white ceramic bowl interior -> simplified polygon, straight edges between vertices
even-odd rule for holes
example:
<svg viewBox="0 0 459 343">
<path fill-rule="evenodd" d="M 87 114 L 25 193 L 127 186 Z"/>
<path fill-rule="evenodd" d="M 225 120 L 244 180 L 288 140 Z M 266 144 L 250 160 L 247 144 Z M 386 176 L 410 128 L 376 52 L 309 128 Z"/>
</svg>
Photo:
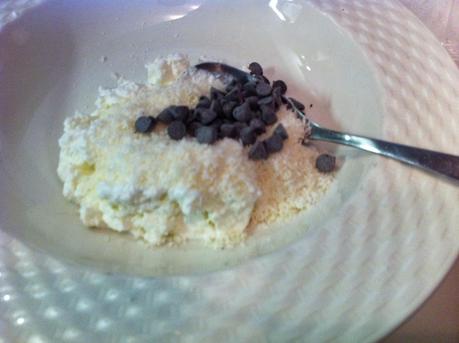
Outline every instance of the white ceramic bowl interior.
<svg viewBox="0 0 459 343">
<path fill-rule="evenodd" d="M 76 207 L 65 200 L 61 194 L 62 186 L 56 174 L 59 150 L 57 142 L 62 132 L 62 121 L 77 110 L 87 112 L 93 110 L 98 86 L 114 86 L 113 72 L 119 73 L 129 79 L 145 80 L 144 64 L 158 56 L 176 52 L 186 53 L 195 59 L 202 56 L 223 60 L 237 66 L 246 65 L 251 61 L 258 61 L 267 67 L 269 77 L 287 79 L 292 95 L 315 107 L 309 113 L 314 120 L 330 127 L 378 136 L 383 118 L 380 88 L 375 79 L 373 71 L 360 49 L 335 23 L 312 6 L 293 4 L 281 13 L 275 7 L 259 6 L 254 2 L 233 1 L 227 3 L 225 11 L 220 10 L 218 2 L 208 2 L 201 6 L 202 1 L 135 1 L 76 1 L 52 1 L 40 6 L 9 25 L 0 33 L 1 97 L 0 137 L 1 151 L 1 226 L 3 230 L 36 248 L 66 260 L 111 271 L 148 275 L 213 270 L 245 261 L 250 257 L 267 254 L 301 238 L 312 239 L 314 235 L 342 204 L 350 199 L 373 162 L 373 157 L 341 148 L 336 153 L 346 160 L 333 187 L 318 206 L 292 220 L 255 233 L 243 247 L 221 251 L 190 245 L 183 248 L 150 248 L 126 235 L 87 229 L 80 223 Z"/>
</svg>

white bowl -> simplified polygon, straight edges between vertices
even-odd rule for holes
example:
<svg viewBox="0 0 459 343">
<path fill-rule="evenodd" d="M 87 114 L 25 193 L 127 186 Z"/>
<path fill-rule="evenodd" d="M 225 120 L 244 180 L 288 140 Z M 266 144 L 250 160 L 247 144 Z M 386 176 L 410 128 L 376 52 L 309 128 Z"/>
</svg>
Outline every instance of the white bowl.
<svg viewBox="0 0 459 343">
<path fill-rule="evenodd" d="M 314 104 L 313 119 L 329 127 L 459 154 L 459 123 L 457 119 L 459 72 L 435 38 L 397 1 L 236 1 L 70 1 L 45 1 L 0 30 L 0 304 L 2 308 L 0 334 L 18 341 L 103 341 L 122 342 L 163 341 L 282 342 L 291 340 L 351 342 L 372 341 L 387 333 L 422 302 L 449 268 L 459 249 L 458 191 L 455 185 L 392 161 L 341 148 L 335 152 L 346 160 L 332 188 L 317 206 L 287 223 L 254 234 L 243 247 L 219 251 L 191 245 L 181 248 L 149 248 L 125 236 L 82 227 L 75 207 L 64 200 L 56 173 L 58 157 L 57 141 L 62 132 L 62 121 L 76 110 L 91 111 L 98 86 L 113 86 L 112 71 L 135 80 L 145 80 L 144 63 L 162 54 L 181 51 L 195 58 L 204 54 L 239 66 L 255 59 L 267 67 L 270 75 L 288 80 L 293 96 Z M 9 11 L 20 9 L 37 0 L 0 3 L 0 25 L 14 17 Z"/>
<path fill-rule="evenodd" d="M 80 223 L 75 206 L 68 203 L 62 196 L 62 183 L 57 179 L 58 139 L 63 132 L 62 121 L 76 111 L 92 111 L 99 85 L 108 86 L 115 84 L 111 73 L 116 72 L 130 79 L 145 80 L 144 64 L 158 56 L 175 52 L 187 53 L 196 60 L 205 54 L 211 59 L 222 59 L 237 66 L 246 65 L 253 60 L 261 62 L 271 76 L 288 80 L 292 95 L 314 105 L 311 115 L 319 122 L 335 127 L 380 136 L 382 115 L 381 92 L 370 66 L 358 46 L 331 21 L 311 6 L 302 7 L 291 14 L 293 22 L 288 24 L 278 19 L 270 7 L 251 4 L 232 3 L 219 12 L 217 3 L 201 7 L 193 1 L 180 5 L 144 3 L 132 7 L 127 12 L 125 7 L 81 1 L 41 6 L 27 14 L 4 31 L 7 56 L 4 63 L 5 76 L 0 87 L 7 90 L 5 100 L 7 115 L 1 118 L 1 135 L 6 171 L 1 176 L 7 185 L 2 198 L 9 208 L 1 225 L 12 235 L 58 257 L 88 265 L 99 266 L 105 270 L 152 275 L 167 273 L 186 273 L 221 268 L 277 249 L 303 236 L 307 226 L 319 231 L 330 215 L 355 191 L 372 158 L 367 155 L 348 156 L 349 161 L 340 172 L 331 196 L 321 204 L 328 213 L 324 216 L 320 206 L 290 223 L 282 223 L 271 229 L 257 231 L 243 247 L 222 251 L 190 245 L 185 248 L 151 248 L 124 235 L 98 230 L 89 230 Z"/>
</svg>

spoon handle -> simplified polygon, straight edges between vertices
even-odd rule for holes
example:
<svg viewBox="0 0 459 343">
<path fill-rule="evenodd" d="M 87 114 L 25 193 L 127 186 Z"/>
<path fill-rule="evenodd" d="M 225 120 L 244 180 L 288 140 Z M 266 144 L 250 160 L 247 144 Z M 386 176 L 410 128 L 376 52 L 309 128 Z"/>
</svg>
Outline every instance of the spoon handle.
<svg viewBox="0 0 459 343">
<path fill-rule="evenodd" d="M 309 139 L 314 140 L 322 140 L 353 147 L 387 157 L 434 172 L 447 176 L 455 180 L 459 180 L 459 156 L 452 155 L 408 146 L 376 139 L 335 131 L 314 125 L 312 124 Z"/>
</svg>

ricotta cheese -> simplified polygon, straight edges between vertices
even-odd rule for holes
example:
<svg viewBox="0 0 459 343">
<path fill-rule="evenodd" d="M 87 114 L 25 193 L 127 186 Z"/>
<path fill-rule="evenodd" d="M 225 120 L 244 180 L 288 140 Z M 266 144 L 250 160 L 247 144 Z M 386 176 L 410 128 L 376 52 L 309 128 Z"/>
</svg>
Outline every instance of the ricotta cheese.
<svg viewBox="0 0 459 343">
<path fill-rule="evenodd" d="M 221 247 L 236 244 L 243 240 L 254 206 L 261 193 L 257 183 L 256 171 L 241 144 L 232 140 L 224 139 L 211 146 L 197 143 L 195 139 L 187 138 L 180 141 L 172 141 L 160 126 L 150 135 L 134 133 L 134 122 L 141 112 L 156 116 L 162 109 L 170 105 L 181 105 L 194 106 L 202 94 L 208 93 L 209 86 L 222 87 L 221 83 L 209 73 L 190 69 L 188 60 L 184 56 L 175 55 L 158 59 L 148 66 L 148 83 L 138 84 L 120 78 L 115 89 L 100 89 L 95 111 L 90 114 L 77 114 L 64 122 L 64 135 L 59 139 L 60 155 L 58 174 L 64 184 L 63 195 L 80 206 L 80 218 L 86 226 L 104 227 L 122 232 L 126 231 L 155 245 L 186 240 L 198 240 Z"/>
<path fill-rule="evenodd" d="M 196 106 L 199 96 L 209 93 L 210 87 L 223 88 L 223 84 L 212 74 L 192 68 L 187 57 L 178 54 L 156 59 L 146 66 L 148 76 L 147 83 L 139 84 L 119 77 L 114 89 L 100 88 L 95 111 L 88 114 L 77 113 L 64 121 L 64 132 L 59 141 L 60 155 L 57 173 L 63 182 L 63 195 L 79 205 L 80 218 L 86 226 L 107 228 L 121 232 L 127 232 L 154 245 L 194 240 L 218 247 L 229 247 L 240 243 L 254 228 L 289 218 L 317 202 L 333 180 L 334 174 L 320 174 L 314 166 L 318 152 L 312 147 L 307 148 L 298 143 L 304 133 L 302 123 L 283 107 L 278 113 L 279 121 L 288 131 L 289 139 L 285 141 L 283 150 L 262 161 L 248 160 L 248 148 L 234 140 L 224 139 L 212 145 L 200 144 L 194 138 L 186 137 L 180 141 L 170 140 L 162 124 L 158 124 L 151 134 L 134 133 L 134 121 L 141 115 L 157 116 L 163 109 L 171 105 Z M 265 138 L 271 134 L 277 124 L 269 128 Z"/>
</svg>

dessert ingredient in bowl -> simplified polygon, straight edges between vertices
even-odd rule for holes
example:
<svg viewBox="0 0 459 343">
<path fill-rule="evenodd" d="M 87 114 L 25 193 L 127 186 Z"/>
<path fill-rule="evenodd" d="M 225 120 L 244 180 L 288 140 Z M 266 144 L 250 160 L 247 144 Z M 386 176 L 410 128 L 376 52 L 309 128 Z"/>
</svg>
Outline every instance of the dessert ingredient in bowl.
<svg viewBox="0 0 459 343">
<path fill-rule="evenodd" d="M 148 135 L 133 132 L 139 112 L 145 115 L 157 115 L 161 109 L 175 103 L 192 106 L 197 102 L 200 95 L 208 91 L 210 85 L 221 86 L 220 82 L 207 72 L 186 70 L 186 59 L 175 56 L 169 59 L 160 59 L 158 63 L 167 74 L 167 85 L 164 77 L 154 73 L 149 83 L 142 85 L 120 79 L 117 89 L 101 90 L 96 110 L 89 115 L 78 114 L 65 120 L 64 133 L 58 142 L 61 148 L 58 174 L 64 183 L 64 196 L 79 204 L 81 221 L 88 226 L 105 227 L 118 231 L 128 231 L 152 244 L 158 245 L 168 240 L 195 239 L 218 245 L 231 245 L 241 241 L 260 191 L 257 184 L 255 171 L 241 145 L 234 141 L 225 139 L 212 146 L 203 145 L 190 138 L 179 141 L 172 141 L 165 131 L 157 127 L 155 132 Z M 150 131 L 152 121 L 147 120 L 140 129 Z"/>
<path fill-rule="evenodd" d="M 256 85 L 247 85 L 245 107 L 238 111 L 235 90 L 210 73 L 192 68 L 188 59 L 181 55 L 171 55 L 147 65 L 148 79 L 144 85 L 119 78 L 117 87 L 110 89 L 100 89 L 95 111 L 89 114 L 77 114 L 65 120 L 63 134 L 59 141 L 60 151 L 58 174 L 64 184 L 63 195 L 79 205 L 82 223 L 92 227 L 104 227 L 121 232 L 127 232 L 154 245 L 195 240 L 212 246 L 231 247 L 245 240 L 247 228 L 286 219 L 317 202 L 333 179 L 333 174 L 323 174 L 313 168 L 318 152 L 312 147 L 305 148 L 298 143 L 303 133 L 301 122 L 286 109 L 275 103 L 266 89 L 257 89 Z M 262 104 L 254 101 L 270 103 L 277 108 L 276 112 Z M 260 118 L 253 117 L 253 108 L 260 108 Z M 250 92 L 255 92 L 264 99 L 250 98 Z M 214 100 L 224 95 L 227 100 L 223 104 Z M 279 91 L 283 91 L 282 84 L 278 81 Z M 233 117 L 236 111 L 242 120 Z M 225 121 L 224 114 L 233 116 Z"/>
</svg>

